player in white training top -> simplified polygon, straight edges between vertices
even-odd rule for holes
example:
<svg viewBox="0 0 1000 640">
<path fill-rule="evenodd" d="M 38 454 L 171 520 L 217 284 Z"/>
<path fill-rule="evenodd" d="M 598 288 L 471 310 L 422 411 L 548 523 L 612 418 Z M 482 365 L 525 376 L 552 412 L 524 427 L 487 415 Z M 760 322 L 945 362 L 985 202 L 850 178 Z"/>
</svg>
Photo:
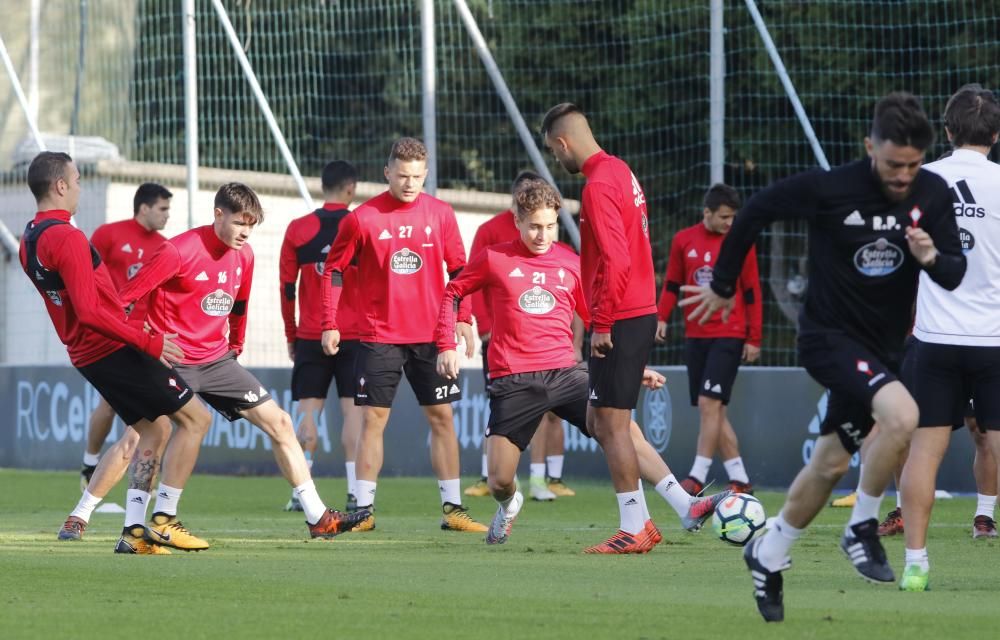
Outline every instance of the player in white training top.
<svg viewBox="0 0 1000 640">
<path fill-rule="evenodd" d="M 944 178 L 951 191 L 968 269 L 960 285 L 952 291 L 946 291 L 921 272 L 915 324 L 902 369 L 902 377 L 919 405 L 919 422 L 901 479 L 906 545 L 905 569 L 899 588 L 909 591 L 925 591 L 928 587 L 927 529 L 934 496 L 936 474 L 948 445 L 953 425 L 962 424 L 964 408 L 972 398 L 978 427 L 987 432 L 987 440 L 995 458 L 1000 457 L 1000 167 L 986 158 L 1000 133 L 1000 104 L 992 93 L 975 84 L 963 86 L 947 103 L 944 117 L 946 132 L 954 148 L 951 156 L 924 166 Z"/>
</svg>

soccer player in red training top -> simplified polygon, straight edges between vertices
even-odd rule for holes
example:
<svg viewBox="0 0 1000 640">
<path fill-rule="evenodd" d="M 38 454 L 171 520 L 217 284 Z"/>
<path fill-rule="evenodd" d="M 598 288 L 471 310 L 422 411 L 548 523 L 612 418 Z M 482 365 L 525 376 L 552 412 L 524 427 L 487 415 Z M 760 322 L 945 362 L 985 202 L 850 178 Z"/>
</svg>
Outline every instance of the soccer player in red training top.
<svg viewBox="0 0 1000 640">
<path fill-rule="evenodd" d="M 28 184 L 38 204 L 38 213 L 26 227 L 18 255 L 26 274 L 41 294 L 59 338 L 66 346 L 71 362 L 108 402 L 125 423 L 133 427 L 140 437 L 130 468 L 130 480 L 123 533 L 115 548 L 115 553 L 152 554 L 169 552 L 145 541 L 147 532 L 143 526 L 152 478 L 155 474 L 165 433 L 150 422 L 169 414 L 178 426 L 177 433 L 204 433 L 211 419 L 180 375 L 168 368 L 170 362 L 179 362 L 184 355 L 169 335 L 148 333 L 140 326 L 128 322 L 106 266 L 81 231 L 69 224 L 80 199 L 80 174 L 72 160 L 66 153 L 42 152 L 32 161 L 28 171 Z M 91 510 L 103 497 L 85 491 L 80 504 L 64 525 L 59 539 L 81 539 Z"/>
<path fill-rule="evenodd" d="M 531 497 L 539 501 L 549 501 L 559 497 L 572 497 L 576 493 L 562 482 L 564 455 L 564 436 L 561 418 L 549 412 L 545 416 L 531 442 L 530 451 L 531 455 L 529 488 Z M 487 247 L 496 244 L 518 240 L 520 236 L 513 212 L 509 209 L 498 214 L 479 226 L 473 240 L 470 256 L 474 256 Z M 485 289 L 472 294 L 472 310 L 480 337 L 483 362 L 483 372 L 488 389 L 489 383 L 488 347 L 492 329 L 492 323 Z M 483 448 L 481 480 L 465 489 L 465 495 L 476 496 L 488 496 L 486 441 L 484 437 Z M 516 177 L 512 186 L 514 192 L 524 180 L 540 180 L 541 176 L 531 171 L 523 171 Z M 574 340 L 582 340 L 582 329 L 574 332 Z"/>
<path fill-rule="evenodd" d="M 241 183 L 226 183 L 215 195 L 213 224 L 195 228 L 170 239 L 123 289 L 120 296 L 127 305 L 150 294 L 148 321 L 154 329 L 175 332 L 186 357 L 176 367 L 195 393 L 229 420 L 247 419 L 269 436 L 279 468 L 301 501 L 311 537 L 332 537 L 350 529 L 368 514 L 345 514 L 325 507 L 316 489 L 290 419 L 259 381 L 236 361 L 243 347 L 254 263 L 253 251 L 246 240 L 263 218 L 263 210 L 254 191 Z M 195 464 L 205 432 L 187 434 L 178 450 L 168 449 L 149 531 L 164 545 L 186 550 L 206 549 L 208 544 L 185 529 L 177 518 L 177 503 Z"/>
<path fill-rule="evenodd" d="M 514 194 L 514 208 L 520 237 L 512 242 L 495 244 L 476 254 L 461 275 L 447 286 L 440 308 L 436 338 L 439 347 L 438 372 L 450 379 L 457 378 L 459 361 L 455 338 L 455 317 L 459 299 L 479 291 L 486 292 L 494 335 L 490 347 L 490 416 L 487 432 L 490 488 L 499 506 L 486 538 L 488 544 L 504 543 L 524 500 L 516 488 L 514 476 L 520 455 L 531 439 L 543 414 L 550 410 L 587 433 L 588 381 L 586 366 L 576 361 L 572 327 L 574 312 L 589 320 L 581 282 L 579 258 L 569 249 L 554 242 L 558 232 L 558 209 L 561 204 L 558 192 L 543 179 L 523 181 Z M 687 530 L 697 530 L 729 491 L 707 498 L 693 498 L 686 493 L 631 419 L 628 431 L 636 449 L 642 474 L 675 510 Z M 663 538 L 651 520 L 641 491 L 637 505 L 644 519 L 641 532 L 619 535 L 611 543 L 587 551 L 598 553 L 646 553 Z M 663 376 L 646 369 L 641 382 L 656 389 L 663 385 Z"/>
<path fill-rule="evenodd" d="M 779 219 L 807 220 L 809 287 L 798 323 L 798 360 L 815 380 L 830 390 L 827 413 L 808 464 L 799 472 L 789 489 L 784 506 L 767 531 L 744 548 L 744 559 L 753 578 L 757 608 L 766 621 L 783 621 L 783 572 L 790 567 L 790 548 L 823 507 L 832 490 L 848 468 L 850 458 L 877 423 L 862 472 L 858 497 L 839 545 L 857 573 L 870 582 L 889 585 L 896 579 L 877 534 L 879 506 L 884 492 L 918 424 L 918 405 L 897 377 L 921 271 L 939 286 L 952 291 L 961 284 L 967 265 L 952 208 L 951 195 L 944 179 L 920 168 L 934 132 L 918 100 L 908 93 L 892 93 L 878 101 L 865 146 L 869 157 L 827 171 L 813 170 L 783 179 L 756 193 L 745 205 L 723 243 L 710 284 L 701 286 L 685 285 L 680 290 L 695 293 L 679 301 L 681 306 L 697 305 L 689 316 L 706 323 L 718 310 L 727 315 L 746 254 L 765 225 Z"/>
<path fill-rule="evenodd" d="M 631 411 L 635 408 L 645 366 L 652 348 L 656 326 L 655 281 L 644 193 L 637 179 L 623 161 L 606 153 L 596 142 L 586 117 L 577 105 L 562 103 L 549 110 L 543 120 L 541 130 L 546 146 L 569 173 L 583 173 L 588 179 L 583 189 L 580 219 L 582 273 L 584 290 L 592 321 L 589 373 L 590 381 L 590 408 L 588 412 L 588 430 L 598 441 L 605 452 L 618 500 L 621 518 L 621 530 L 603 544 L 614 547 L 622 536 L 634 536 L 643 530 L 638 462 L 629 431 Z"/>
<path fill-rule="evenodd" d="M 459 387 L 436 373 L 437 349 L 433 341 L 437 309 L 443 294 L 446 272 L 453 279 L 465 265 L 466 256 L 453 209 L 445 203 L 421 192 L 427 172 L 427 149 L 420 140 L 403 137 L 393 144 L 384 173 L 390 189 L 353 210 L 342 222 L 326 263 L 325 273 L 333 285 L 324 289 L 323 348 L 330 355 L 337 353 L 341 339 L 338 311 L 342 303 L 343 275 L 353 260 L 358 264 L 358 288 L 367 294 L 360 297 L 358 311 L 362 318 L 356 402 L 364 408 L 364 420 L 357 453 L 357 507 L 373 508 L 378 474 L 383 464 L 383 436 L 402 370 L 405 374 L 430 424 L 431 463 L 437 477 L 443 510 L 442 529 L 485 533 L 486 527 L 472 520 L 461 503 L 458 442 L 455 433 L 451 402 L 460 399 Z M 465 341 L 467 355 L 471 357 L 473 347 L 469 304 L 463 303 L 458 331 Z M 374 529 L 374 516 L 370 516 L 357 530 Z"/>
<path fill-rule="evenodd" d="M 357 313 L 356 268 L 349 266 L 345 272 L 344 300 L 339 309 L 339 323 L 342 333 L 340 349 L 335 356 L 326 356 L 321 347 L 323 303 L 322 293 L 324 265 L 342 220 L 349 212 L 348 205 L 353 199 L 358 176 L 355 167 L 344 161 L 333 161 L 325 166 L 321 179 L 325 201 L 322 207 L 291 222 L 286 231 L 280 254 L 279 271 L 283 317 L 289 356 L 294 362 L 292 373 L 292 399 L 299 402 L 299 410 L 303 415 L 297 435 L 311 470 L 317 445 L 317 422 L 322 414 L 330 383 L 335 379 L 343 417 L 342 440 L 348 486 L 347 511 L 356 511 L 355 458 L 363 411 L 354 402 L 356 381 L 354 368 L 358 346 L 359 327 Z M 293 494 L 285 510 L 301 511 L 301 505 Z M 296 323 L 296 299 L 298 303 L 299 318 Z"/>
<path fill-rule="evenodd" d="M 136 190 L 133 201 L 133 218 L 101 225 L 92 234 L 90 242 L 106 265 L 116 289 L 121 289 L 124 283 L 138 272 L 143 264 L 166 239 L 160 232 L 168 221 L 172 193 L 161 185 L 154 183 L 144 183 Z M 101 449 L 111 429 L 115 414 L 106 400 L 102 397 L 90 418 L 87 440 L 81 473 L 81 488 L 85 489 L 97 466 Z M 122 438 L 122 445 L 111 454 L 129 458 L 139 437 L 134 431 L 127 429 Z M 140 323 L 145 319 L 145 301 L 141 301 L 128 317 Z"/>
<path fill-rule="evenodd" d="M 743 265 L 739 280 L 739 291 L 733 311 L 725 323 L 716 317 L 711 323 L 702 324 L 689 320 L 685 324 L 685 352 L 691 405 L 699 408 L 700 424 L 696 458 L 689 474 L 682 484 L 689 493 L 698 494 L 703 490 L 716 450 L 721 450 L 723 463 L 730 480 L 729 487 L 735 492 L 753 494 L 752 487 L 738 449 L 738 441 L 727 414 L 727 407 L 740 361 L 751 363 L 759 358 L 762 330 L 761 294 L 755 249 L 751 248 Z M 673 238 L 663 287 L 658 305 L 657 342 L 665 342 L 667 333 L 667 320 L 677 302 L 681 286 L 685 284 L 704 285 L 711 281 L 713 269 L 723 238 L 730 228 L 740 204 L 739 194 L 732 187 L 720 183 L 712 186 L 705 195 L 702 222 L 679 231 Z"/>
</svg>

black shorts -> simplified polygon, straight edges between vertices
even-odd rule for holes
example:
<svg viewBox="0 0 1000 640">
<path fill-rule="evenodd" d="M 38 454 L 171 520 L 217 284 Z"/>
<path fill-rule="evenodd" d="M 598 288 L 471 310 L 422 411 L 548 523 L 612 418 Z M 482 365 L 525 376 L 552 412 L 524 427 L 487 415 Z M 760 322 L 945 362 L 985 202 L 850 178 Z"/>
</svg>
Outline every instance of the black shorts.
<svg viewBox="0 0 1000 640">
<path fill-rule="evenodd" d="M 535 433 L 543 416 L 550 411 L 577 427 L 585 435 L 590 436 L 586 428 L 589 378 L 586 365 L 582 363 L 569 368 L 505 375 L 494 380 L 489 391 L 490 401 L 490 414 L 485 436 L 504 436 L 522 451 L 526 449 Z"/>
<path fill-rule="evenodd" d="M 589 399 L 591 406 L 633 410 L 637 405 L 643 373 L 653 346 L 657 321 L 656 314 L 648 315 L 616 321 L 612 327 L 611 336 L 613 347 L 604 358 L 590 357 L 589 362 L 589 382 L 590 390 Z"/>
<path fill-rule="evenodd" d="M 821 435 L 836 433 L 846 450 L 852 453 L 856 452 L 874 424 L 872 416 L 872 398 L 884 385 L 897 380 L 898 364 L 891 361 L 885 362 L 857 341 L 843 333 L 830 331 L 800 334 L 798 341 L 799 362 L 815 380 L 830 391 L 827 414 L 821 425 Z"/>
<path fill-rule="evenodd" d="M 456 381 L 450 381 L 437 373 L 436 364 L 438 349 L 434 343 L 403 345 L 361 342 L 357 363 L 358 374 L 355 401 L 355 405 L 389 408 L 392 404 L 401 376 L 404 371 L 421 407 L 455 402 L 461 399 L 461 391 Z"/>
<path fill-rule="evenodd" d="M 193 398 L 192 389 L 176 369 L 169 369 L 156 359 L 131 347 L 126 346 L 88 365 L 78 368 L 80 372 L 108 403 L 125 424 L 131 426 L 143 419 L 152 421 L 159 417 L 175 413 Z"/>
<path fill-rule="evenodd" d="M 291 389 L 293 402 L 306 398 L 317 398 L 326 399 L 332 381 L 336 381 L 337 393 L 339 398 L 354 398 L 356 390 L 356 378 L 355 363 L 360 342 L 355 340 L 342 341 L 338 353 L 333 356 L 325 355 L 320 340 L 308 340 L 296 339 L 295 344 L 295 358 L 292 371 Z"/>
<path fill-rule="evenodd" d="M 728 405 L 732 389 L 743 354 L 744 340 L 740 338 L 687 338 L 685 342 L 684 357 L 688 373 L 690 402 L 692 406 L 697 406 L 699 396 L 721 400 L 723 405 Z"/>
<path fill-rule="evenodd" d="M 235 353 L 231 351 L 219 359 L 209 363 L 193 365 L 176 365 L 175 367 L 184 377 L 196 393 L 207 403 L 232 422 L 242 418 L 241 412 L 253 408 L 271 400 L 270 393 L 248 370 L 238 363 Z"/>
<path fill-rule="evenodd" d="M 902 370 L 902 379 L 916 400 L 920 412 L 919 427 L 963 425 L 970 398 L 974 406 L 973 413 L 981 430 L 1000 430 L 1000 347 L 965 346 L 930 343 L 911 337 L 907 343 Z"/>
</svg>

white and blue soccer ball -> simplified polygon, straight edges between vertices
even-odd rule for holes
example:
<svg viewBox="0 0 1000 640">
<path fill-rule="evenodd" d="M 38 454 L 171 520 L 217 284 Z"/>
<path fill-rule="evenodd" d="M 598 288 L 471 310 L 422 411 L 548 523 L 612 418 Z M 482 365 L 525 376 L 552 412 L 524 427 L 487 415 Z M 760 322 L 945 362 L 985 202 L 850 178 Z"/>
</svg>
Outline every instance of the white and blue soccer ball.
<svg viewBox="0 0 1000 640">
<path fill-rule="evenodd" d="M 748 543 L 765 528 L 767 519 L 763 506 L 758 499 L 749 494 L 735 493 L 724 500 L 718 505 L 712 517 L 712 526 L 713 530 L 720 540 L 733 545 L 742 547 Z"/>
</svg>

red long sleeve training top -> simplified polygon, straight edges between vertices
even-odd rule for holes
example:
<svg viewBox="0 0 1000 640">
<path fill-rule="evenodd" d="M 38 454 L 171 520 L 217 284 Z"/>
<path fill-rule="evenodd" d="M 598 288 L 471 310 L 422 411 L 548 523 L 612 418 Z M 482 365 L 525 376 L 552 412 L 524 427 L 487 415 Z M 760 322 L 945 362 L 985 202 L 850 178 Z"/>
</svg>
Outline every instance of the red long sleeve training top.
<svg viewBox="0 0 1000 640">
<path fill-rule="evenodd" d="M 490 380 L 517 373 L 562 369 L 576 365 L 573 343 L 572 324 L 574 310 L 586 323 L 589 318 L 580 276 L 580 258 L 571 250 L 555 243 L 545 255 L 535 255 L 519 240 L 490 246 L 474 255 L 465 270 L 447 286 L 440 306 L 435 337 L 439 350 L 455 349 L 456 300 L 480 291 L 488 294 L 489 308 L 487 312 L 493 320 L 488 356 Z"/>
<path fill-rule="evenodd" d="M 445 286 L 445 275 L 455 278 L 466 264 L 465 250 L 453 209 L 445 202 L 422 193 L 413 203 L 402 203 L 387 191 L 363 204 L 343 219 L 326 263 L 324 277 L 331 279 L 332 286 L 323 286 L 324 307 L 323 330 L 338 329 L 338 314 L 343 288 L 342 274 L 355 258 L 358 266 L 358 311 L 362 318 L 360 339 L 369 342 L 392 344 L 417 344 L 433 342 L 438 309 Z M 462 303 L 459 321 L 471 322 L 470 304 L 466 301 Z"/>
<path fill-rule="evenodd" d="M 681 230 L 673 238 L 663 286 L 658 306 L 658 319 L 664 321 L 668 319 L 677 302 L 681 285 L 703 286 L 711 282 L 715 263 L 725 235 L 710 232 L 702 222 Z M 733 308 L 726 324 L 721 321 L 721 310 L 704 324 L 685 318 L 685 335 L 690 338 L 742 338 L 749 344 L 759 347 L 762 339 L 762 303 L 758 267 L 755 250 L 751 247 L 740 274 Z"/>
<path fill-rule="evenodd" d="M 111 277 L 117 290 L 121 290 L 126 282 L 138 272 L 167 238 L 157 231 L 146 229 L 133 218 L 101 225 L 92 234 L 90 241 L 107 266 Z M 144 321 L 147 309 L 147 298 L 138 301 L 129 315 L 129 320 Z"/>
<path fill-rule="evenodd" d="M 608 333 L 615 321 L 656 313 L 656 291 L 645 196 L 640 184 L 625 162 L 601 150 L 586 160 L 580 170 L 588 178 L 583 190 L 580 220 L 582 275 L 587 302 L 592 315 L 592 327 L 595 332 Z"/>
<path fill-rule="evenodd" d="M 329 285 L 323 276 L 326 261 L 343 219 L 350 213 L 346 204 L 329 202 L 313 212 L 292 221 L 287 228 L 280 252 L 279 275 L 281 290 L 281 308 L 287 342 L 292 343 L 297 338 L 308 340 L 320 340 L 322 332 L 322 320 L 324 311 L 322 287 Z M 343 273 L 343 291 L 338 313 L 337 323 L 343 340 L 358 339 L 360 332 L 357 295 L 357 266 L 348 266 Z M 296 299 L 298 303 L 299 316 L 296 324 Z"/>
<path fill-rule="evenodd" d="M 241 353 L 245 337 L 247 305 L 252 285 L 254 254 L 248 242 L 239 251 L 222 244 L 211 224 L 189 230 L 165 242 L 137 275 L 127 283 L 121 293 L 122 300 L 127 304 L 150 293 L 148 321 L 158 332 L 179 334 L 175 341 L 185 353 L 184 364 L 201 364 L 217 360 L 229 350 Z"/>
<path fill-rule="evenodd" d="M 20 245 L 19 258 L 23 269 L 42 296 L 56 332 L 67 349 L 72 364 L 77 367 L 86 366 L 129 344 L 154 357 L 160 357 L 163 349 L 163 335 L 149 335 L 139 327 L 127 323 L 124 308 L 107 268 L 87 240 L 83 232 L 69 224 L 71 214 L 63 209 L 39 212 L 26 229 Z M 40 225 L 48 227 L 42 232 Z"/>
</svg>

